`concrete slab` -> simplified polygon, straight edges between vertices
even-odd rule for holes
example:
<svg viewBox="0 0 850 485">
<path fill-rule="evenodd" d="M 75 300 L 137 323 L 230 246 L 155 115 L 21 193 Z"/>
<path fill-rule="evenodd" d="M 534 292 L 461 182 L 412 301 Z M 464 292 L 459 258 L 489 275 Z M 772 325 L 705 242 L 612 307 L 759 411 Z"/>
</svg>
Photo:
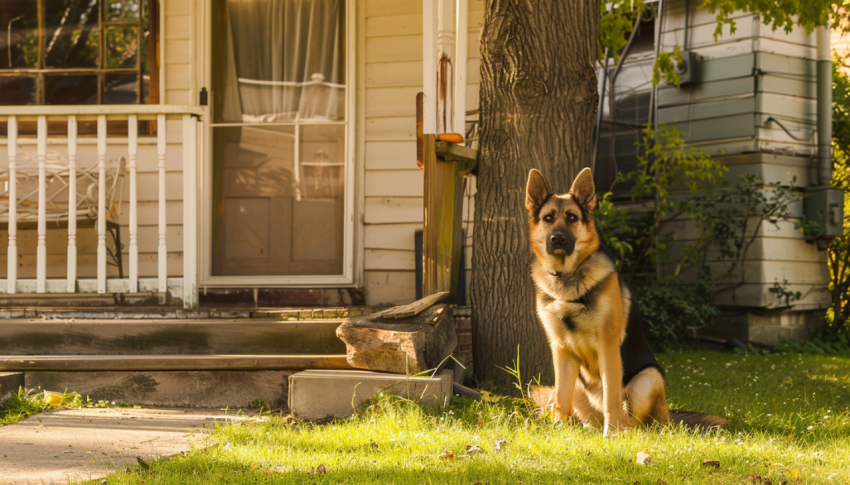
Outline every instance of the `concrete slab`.
<svg viewBox="0 0 850 485">
<path fill-rule="evenodd" d="M 24 373 L 14 373 L 0 372 L 0 406 L 12 394 L 18 391 L 19 387 L 24 386 Z"/>
<path fill-rule="evenodd" d="M 289 407 L 294 416 L 300 419 L 315 421 L 349 417 L 362 402 L 382 392 L 420 400 L 424 404 L 445 406 L 451 398 L 453 386 L 452 371 L 443 369 L 435 378 L 423 377 L 408 377 L 404 375 L 357 370 L 307 370 L 289 376 Z"/>
<path fill-rule="evenodd" d="M 221 408 L 225 407 L 250 408 L 254 399 L 261 399 L 273 409 L 285 408 L 287 403 L 287 378 L 296 371 L 142 371 L 136 372 L 104 371 L 80 372 L 46 371 L 26 371 L 25 375 L 26 389 L 44 389 L 54 391 L 71 390 L 98 400 L 137 405 L 174 408 L 183 407 Z"/>
<path fill-rule="evenodd" d="M 197 442 L 201 447 L 205 438 L 204 429 L 212 426 L 215 421 L 240 420 L 246 417 L 227 416 L 216 410 L 123 409 L 100 409 L 63 410 L 43 413 L 16 424 L 0 427 L 0 484 L 45 484 L 94 479 L 138 463 L 137 457 L 147 461 L 188 451 Z"/>
</svg>

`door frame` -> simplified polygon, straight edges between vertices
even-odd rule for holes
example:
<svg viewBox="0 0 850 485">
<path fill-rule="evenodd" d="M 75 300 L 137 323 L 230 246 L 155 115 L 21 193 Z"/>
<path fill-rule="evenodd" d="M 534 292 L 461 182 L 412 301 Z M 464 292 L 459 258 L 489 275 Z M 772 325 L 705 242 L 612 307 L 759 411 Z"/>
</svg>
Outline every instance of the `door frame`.
<svg viewBox="0 0 850 485">
<path fill-rule="evenodd" d="M 199 225 L 200 233 L 198 252 L 199 262 L 199 288 L 208 287 L 258 288 L 263 287 L 319 288 L 324 287 L 354 287 L 360 285 L 357 268 L 362 262 L 357 250 L 362 244 L 361 228 L 355 227 L 362 218 L 354 217 L 362 205 L 355 202 L 362 196 L 358 181 L 357 163 L 359 147 L 355 139 L 356 134 L 355 121 L 360 118 L 356 110 L 357 86 L 357 50 L 358 41 L 356 0 L 345 0 L 346 53 L 346 108 L 345 177 L 343 257 L 343 273 L 338 275 L 256 276 L 212 276 L 213 206 L 212 107 L 206 106 L 206 113 L 200 125 L 203 132 L 201 177 L 199 195 L 201 205 Z M 211 93 L 212 65 L 210 61 L 212 40 L 212 3 L 208 0 L 195 0 L 196 12 L 200 11 L 202 19 L 202 35 L 194 37 L 203 39 L 198 53 L 193 60 L 201 67 L 198 78 L 210 92 L 208 99 L 211 105 L 214 98 Z M 198 96 L 198 90 L 193 90 L 192 96 Z"/>
</svg>

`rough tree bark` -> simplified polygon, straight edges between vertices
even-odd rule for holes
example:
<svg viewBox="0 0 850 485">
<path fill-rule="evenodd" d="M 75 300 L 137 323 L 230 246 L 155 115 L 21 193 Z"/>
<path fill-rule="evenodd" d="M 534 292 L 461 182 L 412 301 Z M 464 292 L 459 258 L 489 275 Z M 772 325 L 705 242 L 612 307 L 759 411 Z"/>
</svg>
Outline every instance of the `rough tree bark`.
<svg viewBox="0 0 850 485">
<path fill-rule="evenodd" d="M 528 243 L 527 215 L 524 206 L 525 186 L 529 169 L 540 169 L 554 191 L 567 192 L 573 179 L 583 167 L 589 166 L 597 101 L 597 76 L 594 66 L 597 55 L 597 30 L 600 12 L 599 0 L 486 0 L 484 24 L 481 36 L 480 104 L 481 130 L 475 218 L 472 292 L 475 372 L 478 380 L 504 385 L 511 378 L 496 367 L 510 365 L 520 346 L 521 366 L 524 381 L 542 373 L 545 382 L 553 377 L 550 351 L 535 313 L 533 287 L 529 272 L 531 253 Z"/>
</svg>

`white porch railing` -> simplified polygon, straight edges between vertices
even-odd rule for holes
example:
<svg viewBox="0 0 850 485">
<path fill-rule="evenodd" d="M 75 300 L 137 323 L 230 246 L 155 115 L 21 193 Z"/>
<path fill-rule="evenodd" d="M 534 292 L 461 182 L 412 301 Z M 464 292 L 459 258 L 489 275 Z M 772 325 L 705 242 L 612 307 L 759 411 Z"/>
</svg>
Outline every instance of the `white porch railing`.
<svg viewBox="0 0 850 485">
<path fill-rule="evenodd" d="M 0 113 L 0 123 L 5 122 L 8 165 L 4 174 L 8 199 L 8 263 L 6 280 L 0 279 L 0 293 L 103 293 L 169 292 L 183 299 L 184 308 L 197 306 L 197 209 L 198 119 L 204 111 L 199 107 L 163 105 L 100 106 L 44 106 L 4 107 Z M 139 145 L 138 127 L 141 120 L 156 121 L 156 164 L 158 171 L 158 229 L 156 278 L 139 278 L 139 270 L 137 176 Z M 168 153 L 166 120 L 182 120 L 183 256 L 183 275 L 177 278 L 167 276 L 166 159 Z M 119 185 L 116 178 L 123 175 L 123 163 L 112 163 L 117 150 L 126 161 L 129 191 L 128 257 L 129 277 L 107 278 L 107 219 L 117 227 L 114 208 L 109 206 L 115 195 L 107 185 Z M 33 216 L 28 197 L 36 191 L 18 191 L 27 182 L 34 187 L 37 176 L 37 237 L 35 279 L 18 279 L 18 230 Z M 96 219 L 96 279 L 77 279 L 77 221 L 84 216 L 81 211 Z M 68 234 L 66 279 L 48 279 L 47 220 L 67 220 Z M 86 167 L 78 167 L 78 122 L 96 120 L 96 173 L 92 166 L 88 178 L 83 178 L 82 195 L 77 183 Z M 107 121 L 127 120 L 127 137 L 108 137 Z M 48 121 L 67 121 L 67 135 L 60 138 L 48 137 Z M 36 138 L 19 136 L 19 123 L 35 121 Z M 32 158 L 22 147 L 35 144 L 35 161 L 27 166 L 23 162 Z M 56 197 L 57 183 L 68 196 Z M 86 212 L 78 210 L 87 203 L 91 206 Z M 67 158 L 57 153 L 60 149 L 67 153 Z M 107 146 L 112 150 L 107 161 Z M 114 250 L 120 254 L 121 246 Z"/>
</svg>

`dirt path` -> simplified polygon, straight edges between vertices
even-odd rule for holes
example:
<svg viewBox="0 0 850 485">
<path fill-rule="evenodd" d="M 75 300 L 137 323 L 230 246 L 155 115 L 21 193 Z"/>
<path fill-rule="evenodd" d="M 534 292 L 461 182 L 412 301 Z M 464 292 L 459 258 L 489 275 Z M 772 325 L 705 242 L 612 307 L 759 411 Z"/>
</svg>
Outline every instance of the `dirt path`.
<svg viewBox="0 0 850 485">
<path fill-rule="evenodd" d="M 240 418 L 228 417 L 218 410 L 132 409 L 100 409 L 63 410 L 43 413 L 16 424 L 0 427 L 0 484 L 42 484 L 75 482 L 101 477 L 112 471 L 138 464 L 137 457 L 147 461 L 184 452 L 192 448 L 194 441 L 201 445 L 205 437 L 204 429 L 211 427 L 214 422 Z"/>
</svg>

